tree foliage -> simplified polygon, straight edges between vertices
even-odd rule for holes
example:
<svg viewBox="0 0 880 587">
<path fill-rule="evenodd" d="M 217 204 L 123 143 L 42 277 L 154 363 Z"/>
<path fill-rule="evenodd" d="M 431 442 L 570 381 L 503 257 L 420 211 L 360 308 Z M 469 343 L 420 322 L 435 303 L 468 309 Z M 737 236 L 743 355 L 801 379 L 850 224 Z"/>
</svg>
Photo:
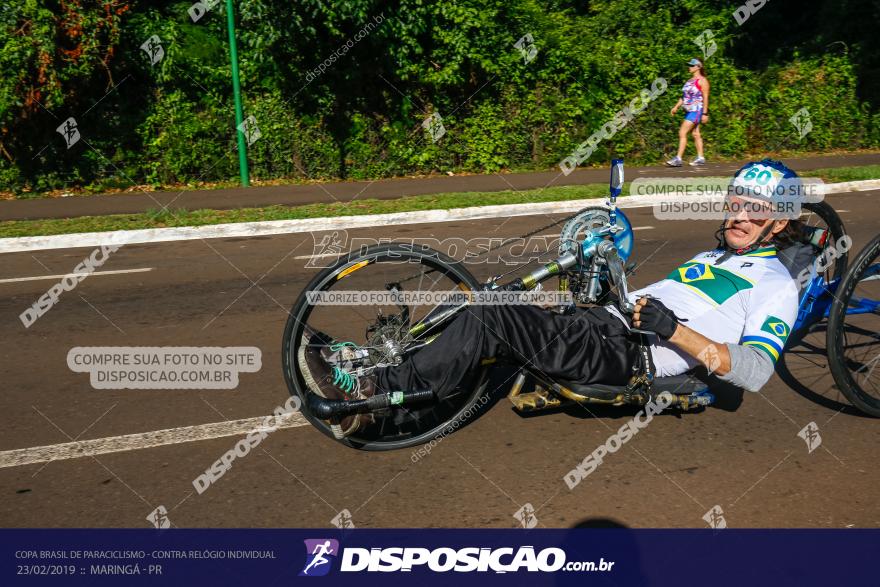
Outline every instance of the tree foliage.
<svg viewBox="0 0 880 587">
<path fill-rule="evenodd" d="M 672 151 L 680 118 L 668 115 L 688 74 L 683 62 L 702 53 L 693 40 L 708 29 L 717 48 L 705 61 L 713 89 L 711 123 L 704 128 L 708 156 L 880 146 L 879 86 L 867 79 L 880 62 L 873 28 L 864 13 L 878 10 L 870 1 L 816 2 L 808 19 L 803 4 L 785 0 L 766 4 L 740 27 L 732 15 L 739 2 L 684 0 L 594 0 L 590 2 L 522 0 L 339 0 L 240 0 L 235 6 L 245 115 L 254 115 L 262 136 L 247 151 L 254 178 L 373 178 L 416 173 L 548 168 L 555 165 L 658 77 L 668 80 L 668 91 L 612 138 L 601 143 L 586 164 L 603 162 L 615 154 L 634 162 L 655 162 Z M 19 0 L 0 9 L 0 186 L 21 192 L 83 186 L 94 190 L 148 183 L 158 185 L 228 180 L 238 175 L 224 2 L 202 1 L 212 7 L 194 23 L 188 13 L 189 1 L 63 0 Z M 68 148 L 55 128 L 70 116 L 76 119 L 83 140 Z M 441 114 L 446 134 L 434 143 L 421 125 L 434 112 Z M 788 119 L 803 107 L 809 110 L 813 131 L 802 137 Z M 155 34 L 165 55 L 153 65 L 141 45 Z M 536 51 L 530 61 L 513 44 L 530 34 Z"/>
</svg>

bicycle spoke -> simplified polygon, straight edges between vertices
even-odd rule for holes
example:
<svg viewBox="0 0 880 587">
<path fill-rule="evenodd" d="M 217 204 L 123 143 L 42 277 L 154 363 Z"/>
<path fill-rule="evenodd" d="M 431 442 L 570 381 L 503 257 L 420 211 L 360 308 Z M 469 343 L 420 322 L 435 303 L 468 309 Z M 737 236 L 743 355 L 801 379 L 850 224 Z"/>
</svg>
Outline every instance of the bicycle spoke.
<svg viewBox="0 0 880 587">
<path fill-rule="evenodd" d="M 434 254 L 427 254 L 420 249 L 392 244 L 366 252 L 325 270 L 326 277 L 314 285 L 314 290 L 329 292 L 333 305 L 320 304 L 301 297 L 305 309 L 295 313 L 296 317 L 310 328 L 333 341 L 305 341 L 296 338 L 290 356 L 296 357 L 298 344 L 305 344 L 311 349 L 331 349 L 340 341 L 352 341 L 362 353 L 351 366 L 368 370 L 401 359 L 406 360 L 410 345 L 428 345 L 436 335 L 413 340 L 409 332 L 412 324 L 417 324 L 445 305 L 431 300 L 401 300 L 389 299 L 372 301 L 355 292 L 396 290 L 408 295 L 451 294 L 475 289 L 478 283 L 465 270 Z M 343 441 L 375 449 L 387 445 L 401 445 L 441 431 L 466 404 L 470 395 L 466 390 L 460 394 L 452 394 L 437 402 L 405 407 L 398 406 L 373 413 L 370 424 L 345 437 Z M 329 423 L 311 417 L 312 424 L 330 434 Z M 354 295 L 353 302 L 340 304 L 338 294 Z M 448 321 L 431 328 L 439 334 Z M 296 384 L 301 388 L 306 385 L 305 379 L 299 377 Z M 399 349 L 400 355 L 392 355 L 392 347 Z"/>
</svg>

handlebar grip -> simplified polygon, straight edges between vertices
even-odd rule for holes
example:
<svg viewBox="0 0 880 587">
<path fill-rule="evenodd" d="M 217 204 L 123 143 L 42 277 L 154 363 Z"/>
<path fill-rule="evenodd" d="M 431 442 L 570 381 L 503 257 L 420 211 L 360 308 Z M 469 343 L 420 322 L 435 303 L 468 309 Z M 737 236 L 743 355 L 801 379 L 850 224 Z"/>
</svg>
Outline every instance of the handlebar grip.
<svg viewBox="0 0 880 587">
<path fill-rule="evenodd" d="M 417 390 L 406 392 L 394 392 L 375 395 L 364 400 L 368 409 L 365 411 L 374 411 L 384 409 L 396 405 L 405 405 L 434 398 L 433 397 L 433 391 L 429 390 Z"/>
<path fill-rule="evenodd" d="M 430 400 L 434 398 L 433 390 L 415 390 L 407 392 L 395 392 L 378 394 L 366 399 L 356 400 L 329 400 L 313 393 L 309 394 L 308 403 L 310 411 L 317 417 L 321 419 L 326 419 L 342 417 L 360 413 L 374 412 L 394 406 L 400 406 Z"/>
</svg>

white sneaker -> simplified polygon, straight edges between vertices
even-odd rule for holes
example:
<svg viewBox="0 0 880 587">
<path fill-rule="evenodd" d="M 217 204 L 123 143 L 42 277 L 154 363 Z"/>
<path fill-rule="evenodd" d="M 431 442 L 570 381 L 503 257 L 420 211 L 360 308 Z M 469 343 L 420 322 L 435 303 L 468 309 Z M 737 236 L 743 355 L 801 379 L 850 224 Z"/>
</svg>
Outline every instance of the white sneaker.
<svg viewBox="0 0 880 587">
<path fill-rule="evenodd" d="M 676 156 L 672 159 L 668 161 L 666 161 L 666 165 L 672 167 L 681 167 L 683 163 L 681 158 Z"/>
<path fill-rule="evenodd" d="M 690 162 L 689 165 L 694 166 L 701 166 L 706 164 L 706 161 L 704 157 L 697 157 L 697 158 Z"/>
</svg>

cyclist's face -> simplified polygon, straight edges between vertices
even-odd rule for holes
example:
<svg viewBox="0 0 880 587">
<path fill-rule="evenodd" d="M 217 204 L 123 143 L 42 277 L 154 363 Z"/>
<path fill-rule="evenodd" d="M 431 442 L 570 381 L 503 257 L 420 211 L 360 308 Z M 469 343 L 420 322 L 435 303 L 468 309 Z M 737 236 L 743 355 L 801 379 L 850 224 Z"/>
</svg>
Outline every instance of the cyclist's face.
<svg viewBox="0 0 880 587">
<path fill-rule="evenodd" d="M 734 196 L 728 199 L 731 212 L 725 223 L 724 237 L 728 245 L 733 248 L 741 248 L 752 244 L 759 236 L 768 223 L 775 223 L 771 233 L 776 234 L 784 228 L 787 223 L 786 220 L 774 220 L 770 218 L 771 210 L 769 205 L 757 200 L 742 198 Z"/>
</svg>

